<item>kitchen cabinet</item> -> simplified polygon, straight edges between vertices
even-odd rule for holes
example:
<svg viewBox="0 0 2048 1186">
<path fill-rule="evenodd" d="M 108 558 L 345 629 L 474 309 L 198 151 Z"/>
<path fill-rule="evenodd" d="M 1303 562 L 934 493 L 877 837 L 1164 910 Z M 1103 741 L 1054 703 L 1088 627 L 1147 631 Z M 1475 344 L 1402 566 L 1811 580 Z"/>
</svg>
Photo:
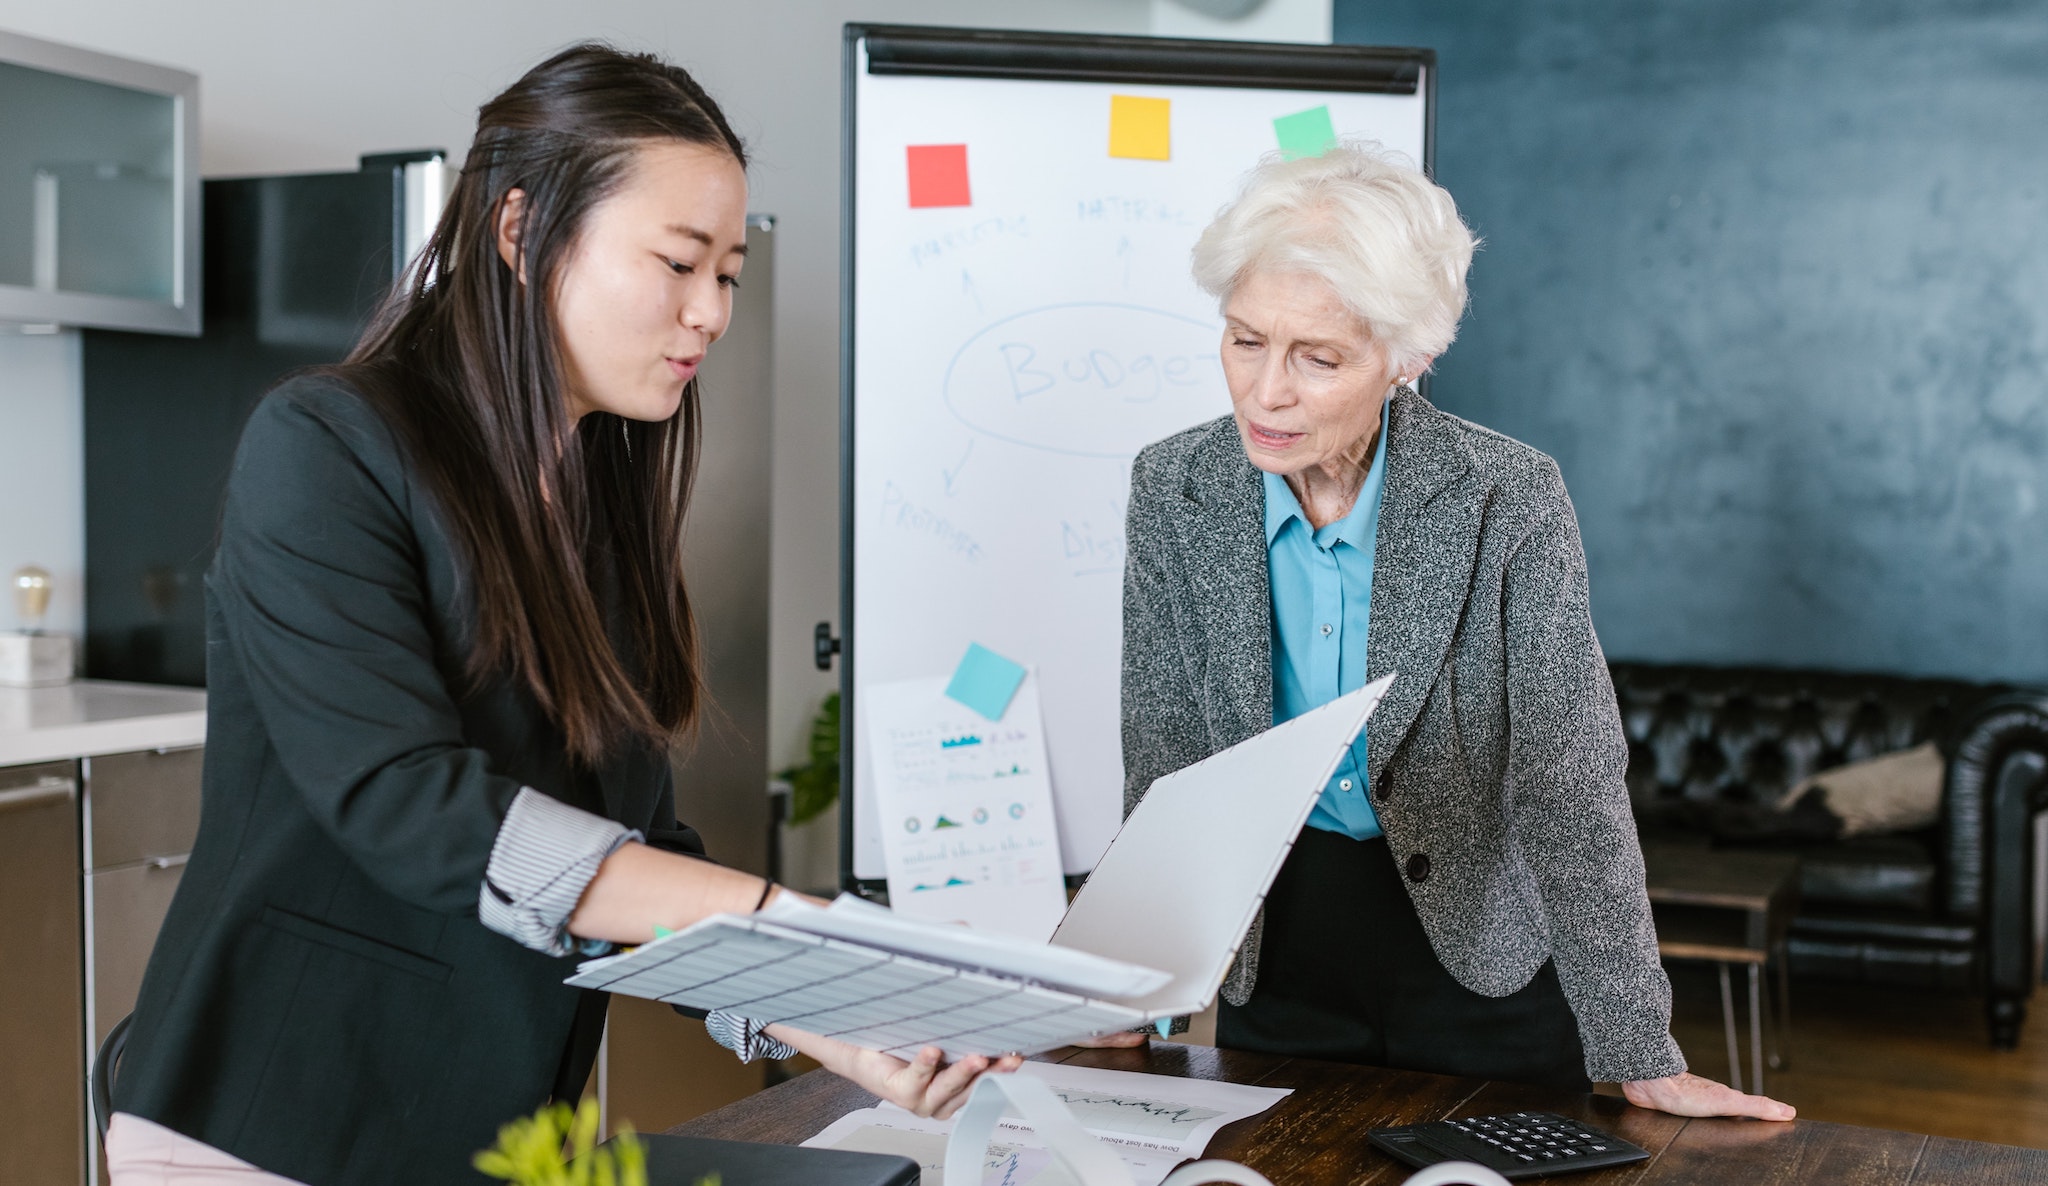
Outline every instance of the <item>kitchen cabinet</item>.
<svg viewBox="0 0 2048 1186">
<path fill-rule="evenodd" d="M 0 1113 L 9 1117 L 12 1136 L 0 1145 L 0 1182 L 77 1183 L 104 1181 L 86 1085 L 93 1055 L 108 1032 L 133 1009 L 148 958 L 197 833 L 202 752 L 199 747 L 167 747 L 0 768 L 0 903 L 0 949 L 10 952 L 0 987 Z"/>
<path fill-rule="evenodd" d="M 197 75 L 9 33 L 0 35 L 0 246 L 0 321 L 195 334 L 200 329 Z"/>
<path fill-rule="evenodd" d="M 84 1008 L 77 767 L 73 761 L 0 768 L 0 949 L 9 953 L 0 970 L 0 1117 L 7 1117 L 11 1135 L 0 1143 L 0 1183 L 81 1183 L 85 1150 L 80 1123 L 87 1104 L 81 1058 Z"/>
<path fill-rule="evenodd" d="M 198 830 L 203 749 L 196 747 L 92 756 L 82 762 L 84 794 L 81 801 L 86 1030 L 94 1051 L 112 1028 L 133 1010 L 150 950 L 169 906 Z"/>
</svg>

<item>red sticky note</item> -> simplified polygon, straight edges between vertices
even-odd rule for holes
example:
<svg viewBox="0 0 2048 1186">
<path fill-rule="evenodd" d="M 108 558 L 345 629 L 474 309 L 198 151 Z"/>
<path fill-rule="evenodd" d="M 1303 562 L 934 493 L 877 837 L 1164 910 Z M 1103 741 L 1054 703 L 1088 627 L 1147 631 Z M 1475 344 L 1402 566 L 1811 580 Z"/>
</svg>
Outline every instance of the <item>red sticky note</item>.
<svg viewBox="0 0 2048 1186">
<path fill-rule="evenodd" d="M 967 161 L 967 146 L 963 144 L 945 145 L 915 145 L 907 147 L 909 206 L 914 208 L 971 206 Z"/>
</svg>

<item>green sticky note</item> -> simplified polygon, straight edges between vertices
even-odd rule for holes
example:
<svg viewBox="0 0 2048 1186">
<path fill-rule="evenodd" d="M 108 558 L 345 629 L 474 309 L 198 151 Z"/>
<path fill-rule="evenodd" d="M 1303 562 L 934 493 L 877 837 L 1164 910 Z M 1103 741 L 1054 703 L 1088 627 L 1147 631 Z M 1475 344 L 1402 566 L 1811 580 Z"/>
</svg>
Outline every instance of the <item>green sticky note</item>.
<svg viewBox="0 0 2048 1186">
<path fill-rule="evenodd" d="M 1027 672 L 1023 666 L 977 644 L 971 644 L 945 689 L 945 695 L 967 706 L 992 721 L 1000 720 Z"/>
<path fill-rule="evenodd" d="M 656 939 L 663 938 L 675 933 L 673 930 L 656 924 L 653 929 Z"/>
<path fill-rule="evenodd" d="M 1325 105 L 1277 118 L 1273 122 L 1277 138 L 1283 157 L 1289 160 L 1319 156 L 1335 146 L 1338 142 L 1329 108 Z"/>
</svg>

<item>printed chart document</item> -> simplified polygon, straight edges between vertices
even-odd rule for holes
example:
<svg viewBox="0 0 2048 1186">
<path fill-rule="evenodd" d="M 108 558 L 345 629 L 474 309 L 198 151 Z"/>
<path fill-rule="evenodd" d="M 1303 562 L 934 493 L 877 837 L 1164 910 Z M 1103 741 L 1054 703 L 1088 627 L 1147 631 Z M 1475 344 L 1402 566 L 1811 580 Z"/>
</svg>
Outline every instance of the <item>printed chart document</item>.
<svg viewBox="0 0 2048 1186">
<path fill-rule="evenodd" d="M 890 902 L 900 915 L 968 926 L 1043 942 L 1065 914 L 1066 900 L 1036 676 L 1028 673 L 994 721 L 947 694 L 946 677 L 870 685 L 863 690 L 877 806 L 881 818 Z"/>
<path fill-rule="evenodd" d="M 1156 1186 L 1180 1162 L 1200 1156 L 1221 1127 L 1265 1111 L 1291 1092 L 1287 1090 L 1045 1063 L 1027 1063 L 1018 1071 L 1044 1080 L 1070 1109 L 1082 1127 L 1112 1146 L 1131 1171 L 1137 1186 Z M 954 1122 L 920 1118 L 890 1104 L 850 1113 L 808 1140 L 803 1145 L 906 1156 L 920 1162 L 925 1186 L 942 1183 L 945 1145 Z M 984 1186 L 1077 1186 L 1028 1125 L 1013 1116 L 1002 1119 L 985 1163 Z"/>
<path fill-rule="evenodd" d="M 791 1026 L 907 1058 L 929 1044 L 953 1055 L 1034 1053 L 1208 1007 L 1292 843 L 1338 762 L 1394 678 L 1390 675 L 1201 762 L 1154 781 L 1047 943 L 912 918 L 846 896 L 824 909 L 788 897 L 753 915 L 716 915 L 629 952 L 585 962 L 566 983 Z"/>
</svg>

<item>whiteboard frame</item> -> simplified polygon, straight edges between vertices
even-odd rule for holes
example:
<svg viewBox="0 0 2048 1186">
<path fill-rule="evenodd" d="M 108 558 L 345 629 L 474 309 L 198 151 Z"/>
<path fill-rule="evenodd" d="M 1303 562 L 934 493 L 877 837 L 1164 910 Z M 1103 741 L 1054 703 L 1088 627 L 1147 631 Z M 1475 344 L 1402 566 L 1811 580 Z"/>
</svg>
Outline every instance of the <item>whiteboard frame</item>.
<svg viewBox="0 0 2048 1186">
<path fill-rule="evenodd" d="M 886 894 L 886 881 L 855 877 L 856 777 L 854 590 L 855 542 L 855 413 L 856 169 L 858 137 L 857 81 L 866 42 L 870 73 L 1040 81 L 1125 82 L 1238 89 L 1274 89 L 1422 95 L 1424 107 L 1424 174 L 1435 177 L 1437 64 L 1436 51 L 1426 48 L 1248 42 L 898 25 L 849 22 L 843 29 L 841 202 L 840 433 L 841 466 L 839 656 L 840 678 L 840 888 L 871 898 Z M 818 651 L 821 667 L 831 660 L 822 623 Z M 1070 887 L 1085 878 L 1069 875 Z"/>
</svg>

